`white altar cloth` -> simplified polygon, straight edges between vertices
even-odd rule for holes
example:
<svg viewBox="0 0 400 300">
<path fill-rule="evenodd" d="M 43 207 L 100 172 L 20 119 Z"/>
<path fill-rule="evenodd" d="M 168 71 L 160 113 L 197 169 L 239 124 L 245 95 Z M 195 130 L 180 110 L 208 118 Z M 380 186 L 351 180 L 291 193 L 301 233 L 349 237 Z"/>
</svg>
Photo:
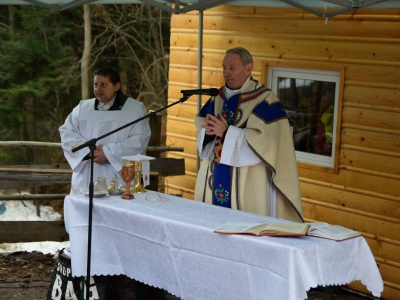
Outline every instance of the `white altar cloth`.
<svg viewBox="0 0 400 300">
<path fill-rule="evenodd" d="M 246 235 L 229 235 L 213 233 L 214 228 L 228 221 L 255 222 L 289 222 L 281 220 L 229 209 L 150 191 L 144 194 L 134 194 L 135 198 L 128 201 L 116 196 L 108 196 L 101 198 L 94 198 L 93 212 L 91 264 L 90 275 L 118 275 L 123 274 L 140 282 L 164 289 L 185 300 L 202 300 L 213 299 L 224 300 L 263 299 L 290 300 L 307 298 L 306 291 L 315 286 L 342 285 L 359 279 L 377 298 L 383 290 L 383 282 L 373 256 L 364 238 L 359 237 L 339 242 L 313 237 L 258 237 Z M 65 220 L 66 228 L 70 235 L 72 268 L 72 276 L 86 276 L 87 271 L 88 205 L 89 201 L 83 194 L 67 195 L 64 204 Z"/>
</svg>

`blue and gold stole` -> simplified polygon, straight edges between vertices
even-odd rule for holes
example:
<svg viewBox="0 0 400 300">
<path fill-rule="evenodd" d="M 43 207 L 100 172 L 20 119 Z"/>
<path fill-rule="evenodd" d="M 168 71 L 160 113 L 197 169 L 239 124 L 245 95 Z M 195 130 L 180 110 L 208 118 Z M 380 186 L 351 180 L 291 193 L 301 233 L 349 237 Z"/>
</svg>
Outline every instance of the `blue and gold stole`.
<svg viewBox="0 0 400 300">
<path fill-rule="evenodd" d="M 214 159 L 210 160 L 210 169 L 211 175 L 208 180 L 208 185 L 211 190 L 213 190 L 213 204 L 225 207 L 231 208 L 231 177 L 232 167 L 224 164 L 219 164 L 222 150 L 222 142 L 221 137 L 217 137 L 215 142 L 214 153 Z M 229 125 L 234 125 L 234 121 L 238 110 L 240 95 L 242 94 L 236 94 L 227 100 L 224 95 L 221 115 L 223 116 Z M 203 107 L 200 112 L 200 116 L 204 117 L 208 114 L 215 115 L 215 107 L 213 99 L 210 99 Z M 244 123 L 242 127 L 246 127 Z"/>
<path fill-rule="evenodd" d="M 213 204 L 225 207 L 231 208 L 232 186 L 232 177 L 233 167 L 220 163 L 223 142 L 220 137 L 216 137 L 214 152 L 214 157 L 210 158 L 209 173 L 207 184 L 209 188 L 213 191 Z M 250 92 L 246 92 L 232 96 L 228 101 L 224 95 L 221 114 L 226 120 L 229 125 L 233 125 L 239 128 L 246 128 L 248 115 L 243 119 L 243 113 L 239 106 L 245 102 L 251 101 L 257 98 L 269 89 L 264 86 Z M 253 110 L 251 114 L 267 123 L 272 123 L 283 118 L 287 118 L 281 102 L 270 104 L 264 100 L 259 103 Z M 200 112 L 200 116 L 204 117 L 208 114 L 216 115 L 214 98 L 211 98 L 203 107 Z M 260 157 L 261 161 L 267 164 L 264 159 Z"/>
</svg>

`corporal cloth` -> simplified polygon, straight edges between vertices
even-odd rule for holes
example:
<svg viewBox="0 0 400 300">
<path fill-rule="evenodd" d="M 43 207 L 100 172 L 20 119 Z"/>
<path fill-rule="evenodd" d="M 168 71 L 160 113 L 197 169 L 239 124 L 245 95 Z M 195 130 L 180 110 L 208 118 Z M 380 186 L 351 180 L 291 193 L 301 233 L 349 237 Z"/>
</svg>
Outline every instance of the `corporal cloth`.
<svg viewBox="0 0 400 300">
<path fill-rule="evenodd" d="M 203 160 L 196 181 L 195 200 L 214 203 L 217 195 L 229 197 L 231 208 L 296 221 L 302 221 L 302 210 L 299 180 L 293 142 L 289 124 L 282 104 L 273 92 L 261 85 L 250 77 L 242 88 L 242 93 L 226 100 L 223 86 L 220 90 L 220 94 L 208 101 L 202 109 L 200 115 L 196 117 L 195 121 L 199 136 L 204 136 L 204 131 L 201 127 L 204 123 L 203 119 L 207 113 L 215 115 L 222 114 L 230 125 L 221 152 L 221 164 L 224 164 L 226 169 L 225 176 L 213 176 L 220 170 L 215 160 L 216 156 L 213 150 L 215 146 L 219 142 L 218 137 L 202 149 L 203 139 L 198 138 L 200 156 Z M 241 166 L 236 163 L 238 156 L 249 156 L 248 152 L 244 152 L 240 144 L 242 139 L 247 143 L 247 147 L 253 156 L 258 158 L 257 164 L 253 161 Z M 230 101 L 234 101 L 235 105 L 231 105 Z M 221 184 L 221 178 L 226 182 Z M 229 156 L 228 160 L 223 156 Z M 229 189 L 228 194 L 224 191 Z"/>
<path fill-rule="evenodd" d="M 72 153 L 72 148 L 80 145 L 90 140 L 101 136 L 141 117 L 146 115 L 146 109 L 142 103 L 130 98 L 128 98 L 121 110 L 109 111 L 104 111 L 94 110 L 95 99 L 83 100 L 74 109 L 60 128 L 61 141 L 65 156 L 73 171 L 71 189 L 73 191 L 83 187 L 88 188 L 90 179 L 90 160 L 82 160 L 90 151 L 88 147 Z M 125 155 L 130 155 L 143 154 L 147 147 L 151 132 L 147 120 L 143 120 L 137 123 L 110 135 L 98 141 L 97 145 L 102 146 L 109 163 L 105 164 L 94 163 L 94 179 L 100 176 L 107 178 L 107 182 L 118 176 L 123 164 L 121 157 Z"/>
<path fill-rule="evenodd" d="M 383 289 L 383 282 L 373 256 L 364 238 L 358 237 L 339 242 L 315 237 L 261 237 L 241 235 L 228 235 L 213 233 L 214 229 L 227 221 L 248 222 L 290 222 L 284 220 L 272 218 L 149 191 L 144 194 L 135 194 L 135 199 L 130 201 L 123 200 L 118 196 L 109 196 L 94 199 L 91 268 L 91 275 L 117 275 L 122 274 L 147 284 L 167 290 L 171 293 L 186 300 L 262 300 L 289 300 L 306 299 L 308 290 L 312 287 L 331 285 L 343 285 L 359 279 L 375 296 L 379 296 Z M 70 234 L 73 276 L 86 276 L 88 198 L 81 195 L 67 195 L 64 205 L 66 229 Z"/>
</svg>

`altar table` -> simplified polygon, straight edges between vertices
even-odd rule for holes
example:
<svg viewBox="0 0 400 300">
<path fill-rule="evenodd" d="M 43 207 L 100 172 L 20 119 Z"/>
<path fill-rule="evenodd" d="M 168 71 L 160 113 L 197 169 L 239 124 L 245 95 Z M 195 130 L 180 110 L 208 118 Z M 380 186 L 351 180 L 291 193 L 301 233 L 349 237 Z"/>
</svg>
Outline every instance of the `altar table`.
<svg viewBox="0 0 400 300">
<path fill-rule="evenodd" d="M 227 221 L 250 222 L 290 222 L 220 207 L 151 191 L 143 194 L 134 194 L 135 198 L 131 200 L 124 200 L 117 196 L 108 196 L 93 199 L 93 213 L 91 265 L 90 275 L 124 275 L 141 282 L 163 289 L 185 300 L 234 300 L 255 299 L 284 300 L 306 299 L 308 289 L 319 286 L 343 285 L 359 279 L 378 298 L 383 290 L 383 282 L 370 248 L 362 236 L 339 242 L 307 236 L 297 237 L 259 237 L 247 235 L 230 235 L 213 233 L 214 229 Z M 88 200 L 83 194 L 74 194 L 66 197 L 64 202 L 65 224 L 70 237 L 72 272 L 73 276 L 87 276 Z"/>
</svg>

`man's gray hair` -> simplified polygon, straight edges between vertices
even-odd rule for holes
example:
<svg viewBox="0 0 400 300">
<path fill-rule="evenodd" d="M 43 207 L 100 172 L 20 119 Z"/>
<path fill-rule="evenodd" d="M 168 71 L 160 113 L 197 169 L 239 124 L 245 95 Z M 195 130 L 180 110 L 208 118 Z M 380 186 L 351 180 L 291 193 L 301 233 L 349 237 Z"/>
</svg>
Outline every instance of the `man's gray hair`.
<svg viewBox="0 0 400 300">
<path fill-rule="evenodd" d="M 250 63 L 253 63 L 253 59 L 252 56 L 249 51 L 244 48 L 240 47 L 236 47 L 234 48 L 228 49 L 225 54 L 225 55 L 229 54 L 234 53 L 238 54 L 244 66 Z"/>
</svg>

